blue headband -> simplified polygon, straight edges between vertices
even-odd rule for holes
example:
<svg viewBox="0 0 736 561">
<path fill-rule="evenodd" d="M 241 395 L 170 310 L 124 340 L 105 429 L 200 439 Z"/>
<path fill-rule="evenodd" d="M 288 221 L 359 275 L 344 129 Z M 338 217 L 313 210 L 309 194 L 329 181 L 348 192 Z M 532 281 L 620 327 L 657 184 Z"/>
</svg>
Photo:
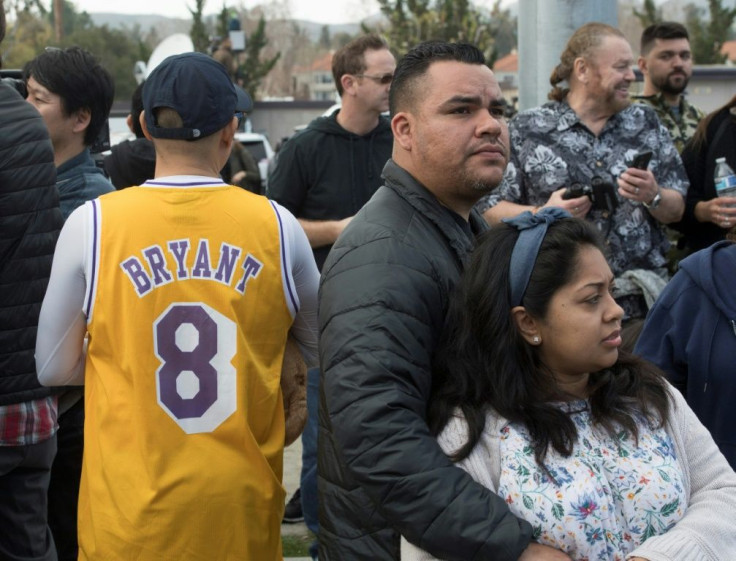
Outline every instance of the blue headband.
<svg viewBox="0 0 736 561">
<path fill-rule="evenodd" d="M 542 243 L 550 224 L 560 219 L 573 217 L 568 211 L 558 207 L 544 207 L 534 214 L 530 211 L 526 211 L 512 218 L 503 219 L 502 221 L 520 231 L 519 236 L 514 246 L 511 256 L 509 274 L 512 307 L 521 305 L 534 266 Z"/>
</svg>

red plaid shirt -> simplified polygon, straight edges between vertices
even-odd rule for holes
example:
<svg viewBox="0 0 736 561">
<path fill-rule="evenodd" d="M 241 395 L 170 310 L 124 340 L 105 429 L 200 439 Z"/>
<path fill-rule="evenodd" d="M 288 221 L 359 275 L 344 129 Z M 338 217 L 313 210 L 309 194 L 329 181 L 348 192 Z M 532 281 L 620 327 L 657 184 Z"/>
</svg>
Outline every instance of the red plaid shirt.
<svg viewBox="0 0 736 561">
<path fill-rule="evenodd" d="M 34 444 L 51 438 L 55 433 L 58 427 L 57 418 L 57 396 L 49 396 L 49 397 L 22 403 L 0 406 L 0 446 L 20 446 Z"/>
</svg>

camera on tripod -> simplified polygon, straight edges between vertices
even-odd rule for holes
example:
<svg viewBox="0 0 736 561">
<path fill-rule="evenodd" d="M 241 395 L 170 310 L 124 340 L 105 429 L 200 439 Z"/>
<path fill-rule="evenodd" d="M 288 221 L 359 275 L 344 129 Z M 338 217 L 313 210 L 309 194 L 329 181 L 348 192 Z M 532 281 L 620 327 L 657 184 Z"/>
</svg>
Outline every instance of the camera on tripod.
<svg viewBox="0 0 736 561">
<path fill-rule="evenodd" d="M 586 185 L 579 182 L 575 182 L 569 187 L 565 191 L 561 197 L 565 200 L 586 196 L 591 200 L 593 209 L 610 212 L 615 211 L 618 205 L 618 200 L 616 196 L 616 190 L 613 184 L 603 179 L 599 176 L 592 176 L 590 185 Z"/>
</svg>

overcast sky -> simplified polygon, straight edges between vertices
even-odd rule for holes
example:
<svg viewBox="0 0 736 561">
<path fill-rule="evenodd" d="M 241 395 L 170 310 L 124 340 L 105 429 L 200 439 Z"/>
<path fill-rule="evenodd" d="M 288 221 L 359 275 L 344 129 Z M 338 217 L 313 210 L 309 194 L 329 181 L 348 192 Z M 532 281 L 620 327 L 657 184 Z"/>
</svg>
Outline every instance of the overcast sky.
<svg viewBox="0 0 736 561">
<path fill-rule="evenodd" d="M 356 22 L 379 11 L 376 0 L 276 0 L 275 4 L 287 6 L 293 18 L 313 21 L 321 23 L 337 23 Z M 102 12 L 136 14 L 159 14 L 171 17 L 191 18 L 187 7 L 195 8 L 195 0 L 71 0 L 79 9 L 89 12 Z M 224 4 L 234 5 L 240 2 L 223 2 L 223 0 L 207 0 L 204 9 L 205 14 L 218 12 Z M 243 5 L 247 8 L 259 4 L 264 4 L 264 0 L 243 0 Z M 476 0 L 475 4 L 491 7 L 494 0 Z"/>
</svg>

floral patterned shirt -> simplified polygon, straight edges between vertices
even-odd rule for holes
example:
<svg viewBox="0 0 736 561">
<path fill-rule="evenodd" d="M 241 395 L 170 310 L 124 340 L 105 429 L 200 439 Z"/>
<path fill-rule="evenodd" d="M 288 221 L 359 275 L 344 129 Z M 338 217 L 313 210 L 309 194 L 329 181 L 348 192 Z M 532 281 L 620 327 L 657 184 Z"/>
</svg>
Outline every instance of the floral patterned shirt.
<svg viewBox="0 0 736 561">
<path fill-rule="evenodd" d="M 607 240 L 612 270 L 616 276 L 633 269 L 646 269 L 667 278 L 667 252 L 669 244 L 664 228 L 642 205 L 624 198 L 617 194 L 616 179 L 626 169 L 633 156 L 643 151 L 653 151 L 649 167 L 661 187 L 677 190 L 684 198 L 689 184 L 683 165 L 669 133 L 651 108 L 642 104 L 633 104 L 611 117 L 597 137 L 584 125 L 566 102 L 550 102 L 542 106 L 519 113 L 510 123 L 511 157 L 502 184 L 477 204 L 480 213 L 502 201 L 535 206 L 545 204 L 553 192 L 576 182 L 589 186 L 595 176 L 613 185 L 618 206 L 613 213 L 601 210 L 591 210 L 586 217 L 595 223 Z M 630 309 L 624 306 L 629 317 L 643 317 L 647 311 Z"/>
<path fill-rule="evenodd" d="M 530 522 L 534 529 L 534 539 L 541 543 L 563 550 L 576 561 L 623 561 L 628 554 L 650 537 L 665 533 L 683 517 L 688 501 L 683 485 L 683 473 L 676 460 L 673 443 L 663 428 L 652 430 L 646 421 L 639 422 L 639 442 L 623 430 L 615 438 L 594 427 L 587 402 L 580 400 L 559 405 L 569 413 L 577 428 L 578 438 L 571 456 L 566 458 L 551 448 L 545 459 L 548 474 L 536 464 L 527 429 L 514 423 L 504 425 L 501 431 L 500 449 L 502 460 L 498 491 L 514 514 Z"/>
</svg>

